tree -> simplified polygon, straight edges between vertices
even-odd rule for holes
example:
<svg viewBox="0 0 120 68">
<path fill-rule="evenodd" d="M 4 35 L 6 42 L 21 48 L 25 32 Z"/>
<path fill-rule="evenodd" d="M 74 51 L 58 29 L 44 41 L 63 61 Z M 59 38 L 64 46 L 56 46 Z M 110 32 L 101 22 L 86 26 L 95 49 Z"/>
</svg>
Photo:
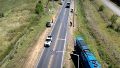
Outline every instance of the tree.
<svg viewBox="0 0 120 68">
<path fill-rule="evenodd" d="M 35 12 L 37 13 L 35 14 L 42 14 L 42 13 L 44 10 L 43 6 L 41 2 L 42 1 L 39 1 L 36 6 Z"/>
<path fill-rule="evenodd" d="M 106 27 L 109 27 L 113 28 L 113 26 L 116 22 L 118 18 L 118 16 L 114 14 L 113 14 L 110 19 L 111 23 L 107 25 L 109 26 Z"/>
<path fill-rule="evenodd" d="M 4 13 L 0 13 L 0 18 L 4 17 Z"/>
<path fill-rule="evenodd" d="M 116 23 L 116 21 L 118 18 L 118 16 L 114 14 L 112 15 L 110 20 L 112 24 Z"/>
<path fill-rule="evenodd" d="M 98 11 L 103 11 L 104 10 L 104 6 L 102 5 L 100 6 Z"/>
</svg>

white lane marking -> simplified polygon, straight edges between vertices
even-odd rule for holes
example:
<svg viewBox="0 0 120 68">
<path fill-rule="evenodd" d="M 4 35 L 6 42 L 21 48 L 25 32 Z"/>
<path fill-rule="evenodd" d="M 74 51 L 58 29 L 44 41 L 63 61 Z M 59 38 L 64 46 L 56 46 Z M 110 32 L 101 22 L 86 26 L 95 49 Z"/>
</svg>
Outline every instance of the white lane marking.
<svg viewBox="0 0 120 68">
<path fill-rule="evenodd" d="M 59 23 L 61 23 L 58 31 L 57 37 L 55 41 L 55 46 L 53 47 L 53 51 L 54 51 L 57 43 L 58 37 L 60 33 L 60 29 L 61 29 L 63 23 L 62 22 L 63 20 L 66 12 L 66 8 L 65 10 L 62 18 L 62 21 Z M 51 67 L 52 58 L 55 56 L 53 54 L 49 62 L 48 66 Z M 63 6 L 63 8 L 64 8 L 64 7 Z"/>
<path fill-rule="evenodd" d="M 65 51 L 54 51 L 57 52 L 67 52 Z"/>
<path fill-rule="evenodd" d="M 43 55 L 43 53 L 45 49 L 44 47 L 41 52 L 41 54 L 39 54 L 40 59 L 39 57 L 36 63 L 35 68 L 37 68 L 38 65 L 42 55 Z"/>
<path fill-rule="evenodd" d="M 64 5 L 61 6 L 63 7 L 61 7 L 59 12 L 56 18 L 52 28 L 50 34 L 51 36 L 51 32 L 52 33 L 56 23 L 61 12 L 64 7 L 63 8 Z M 64 4 L 66 2 L 62 3 Z"/>
<path fill-rule="evenodd" d="M 60 40 L 66 40 L 64 39 L 57 39 Z"/>
<path fill-rule="evenodd" d="M 66 33 L 64 45 L 63 51 L 66 51 L 66 46 L 65 48 L 66 43 L 66 39 L 67 33 Z M 63 67 L 63 62 L 64 56 L 64 52 L 63 52 L 61 65 L 61 68 Z"/>
<path fill-rule="evenodd" d="M 63 23 L 59 22 L 61 23 L 58 31 L 57 37 L 55 41 L 55 45 L 53 47 L 53 51 L 54 51 L 56 46 L 59 34 L 62 24 Z M 50 60 L 48 66 L 50 68 L 52 63 L 51 64 L 52 60 L 52 58 L 55 56 L 52 55 Z M 62 19 L 63 19 L 63 18 L 62 17 Z"/>
<path fill-rule="evenodd" d="M 61 64 L 61 68 L 63 67 L 63 64 L 64 54 L 66 50 L 66 45 L 65 47 L 66 43 L 66 41 L 68 34 L 67 36 L 68 32 L 68 20 L 67 22 L 67 29 L 66 27 L 67 31 L 66 29 L 67 32 L 66 33 L 64 46 L 63 51 L 62 60 Z M 69 16 L 68 17 L 69 19 Z"/>
<path fill-rule="evenodd" d="M 63 23 L 62 23 L 64 19 L 64 17 L 66 13 L 66 8 L 65 10 L 62 18 L 62 22 L 61 20 L 60 24 L 61 22 L 60 27 L 58 31 L 57 38 L 55 44 L 53 51 L 55 50 L 57 43 L 58 37 L 60 33 L 61 28 Z"/>
</svg>

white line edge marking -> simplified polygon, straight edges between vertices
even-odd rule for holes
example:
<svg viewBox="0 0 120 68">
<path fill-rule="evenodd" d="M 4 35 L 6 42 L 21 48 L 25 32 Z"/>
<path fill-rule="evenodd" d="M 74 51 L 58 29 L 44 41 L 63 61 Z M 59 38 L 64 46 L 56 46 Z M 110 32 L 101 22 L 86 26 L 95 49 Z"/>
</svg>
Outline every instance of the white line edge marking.
<svg viewBox="0 0 120 68">
<path fill-rule="evenodd" d="M 67 33 L 66 33 L 64 45 L 63 53 L 62 57 L 61 68 L 63 67 L 63 63 L 64 55 L 64 51 L 66 51 L 66 46 L 65 48 L 66 43 L 66 39 Z"/>
<path fill-rule="evenodd" d="M 57 39 L 60 40 L 66 40 L 64 39 Z"/>
<path fill-rule="evenodd" d="M 62 18 L 62 21 L 60 22 L 61 23 L 58 31 L 57 37 L 55 41 L 55 43 L 53 47 L 53 51 L 55 51 L 57 43 L 58 43 L 59 38 L 58 38 L 60 33 L 61 27 L 62 29 L 62 25 L 63 23 L 61 22 L 65 19 L 64 18 L 66 12 L 66 8 Z M 52 63 L 54 55 L 51 55 L 53 56 L 49 58 L 51 58 L 49 62 L 50 65 L 50 63 L 51 61 Z M 51 66 L 51 65 L 48 66 L 52 67 Z"/>
<path fill-rule="evenodd" d="M 62 52 L 65 53 L 66 52 L 77 56 L 78 58 L 78 68 L 79 68 L 79 65 L 80 61 L 79 63 L 80 58 L 78 54 L 74 54 L 70 52 L 64 51 L 55 51 L 59 53 L 61 52 L 62 54 Z M 62 68 L 62 67 L 61 66 L 61 68 Z"/>
<path fill-rule="evenodd" d="M 64 19 L 64 17 L 66 13 L 67 10 L 65 8 L 65 11 L 63 15 L 62 20 L 60 23 L 61 23 L 59 28 L 56 40 L 53 50 L 54 51 L 55 51 L 57 43 L 59 39 L 58 36 L 59 38 L 60 33 L 63 23 L 62 23 Z"/>
<path fill-rule="evenodd" d="M 58 21 L 58 16 L 59 16 L 61 12 L 65 2 L 64 2 L 60 9 L 60 10 L 54 22 L 53 26 L 49 35 L 51 35 L 51 33 L 52 33 L 55 26 L 57 19 Z"/>
<path fill-rule="evenodd" d="M 65 38 L 65 40 L 63 52 L 61 64 L 61 68 L 63 67 L 63 64 L 64 54 L 66 50 L 65 44 L 66 46 L 66 41 L 68 34 L 67 36 L 68 32 L 68 20 L 67 22 L 67 31 L 66 29 L 67 32 Z M 68 18 L 69 20 L 69 15 Z M 70 1 L 71 3 L 71 0 Z M 69 9 L 69 11 L 70 11 L 70 10 Z"/>
</svg>

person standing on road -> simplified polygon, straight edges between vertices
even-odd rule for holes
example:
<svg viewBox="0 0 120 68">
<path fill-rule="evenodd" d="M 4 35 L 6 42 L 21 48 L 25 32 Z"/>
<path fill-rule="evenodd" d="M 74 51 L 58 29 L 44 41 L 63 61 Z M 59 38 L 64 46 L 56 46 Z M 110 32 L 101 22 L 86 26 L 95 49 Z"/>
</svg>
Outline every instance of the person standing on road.
<svg viewBox="0 0 120 68">
<path fill-rule="evenodd" d="M 72 26 L 72 22 L 70 20 L 70 26 Z"/>
</svg>

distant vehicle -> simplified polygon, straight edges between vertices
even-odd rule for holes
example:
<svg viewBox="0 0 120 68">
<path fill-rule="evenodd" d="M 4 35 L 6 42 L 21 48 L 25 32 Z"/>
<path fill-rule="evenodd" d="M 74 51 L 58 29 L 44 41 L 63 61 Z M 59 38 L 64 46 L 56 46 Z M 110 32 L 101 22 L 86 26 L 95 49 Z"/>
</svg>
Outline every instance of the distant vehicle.
<svg viewBox="0 0 120 68">
<path fill-rule="evenodd" d="M 51 22 L 47 22 L 46 25 L 46 27 L 51 27 Z"/>
<path fill-rule="evenodd" d="M 66 8 L 70 8 L 70 2 L 68 2 L 67 1 Z"/>
<path fill-rule="evenodd" d="M 52 36 L 48 36 L 44 44 L 44 47 L 50 47 L 50 46 L 52 42 Z"/>
<path fill-rule="evenodd" d="M 84 41 L 82 37 L 78 36 L 75 41 L 77 50 L 78 50 L 79 53 L 80 51 L 80 56 L 82 60 L 82 62 L 84 66 L 84 68 L 102 68 L 101 65 L 97 60 L 94 55 L 89 49 L 87 45 Z"/>
</svg>

